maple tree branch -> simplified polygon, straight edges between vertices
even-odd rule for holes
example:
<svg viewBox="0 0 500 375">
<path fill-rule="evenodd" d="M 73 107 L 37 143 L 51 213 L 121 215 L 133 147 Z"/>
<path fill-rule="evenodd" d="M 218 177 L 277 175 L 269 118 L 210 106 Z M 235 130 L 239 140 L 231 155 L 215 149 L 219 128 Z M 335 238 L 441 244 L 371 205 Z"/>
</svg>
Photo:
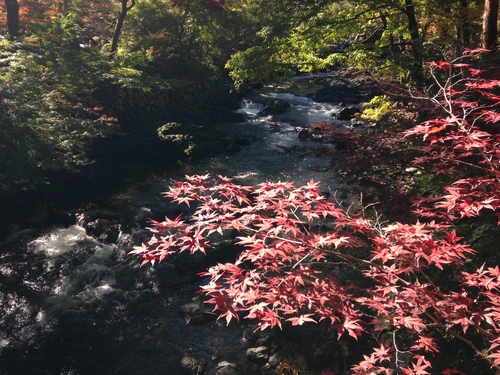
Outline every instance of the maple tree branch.
<svg viewBox="0 0 500 375">
<path fill-rule="evenodd" d="M 261 183 L 262 189 L 255 191 L 257 198 L 238 205 L 232 203 L 239 195 L 239 186 L 217 186 L 223 196 L 230 196 L 229 202 L 220 207 L 220 200 L 206 196 L 206 192 L 193 186 L 181 185 L 170 195 L 179 202 L 201 199 L 200 209 L 192 216 L 193 226 L 177 220 L 154 224 L 153 233 L 174 227 L 170 237 L 153 236 L 155 240 L 132 252 L 145 258 L 143 264 L 161 262 L 170 243 L 176 246 L 171 253 L 202 251 L 215 234 L 230 228 L 240 233 L 236 240 L 244 249 L 234 263 L 218 264 L 203 274 L 211 277 L 210 283 L 202 287 L 204 293 L 214 298 L 210 301 L 228 322 L 237 313 L 227 308 L 228 300 L 237 301 L 237 311 L 246 313 L 259 321 L 259 329 L 279 326 L 282 319 L 291 320 L 294 326 L 314 319 L 308 317 L 317 313 L 323 319 L 330 319 L 341 335 L 346 332 L 354 338 L 369 329 L 357 323 L 363 321 L 375 329 L 382 328 L 393 337 L 392 348 L 381 346 L 361 367 L 374 364 L 387 359 L 388 350 L 395 350 L 396 370 L 411 368 L 418 372 L 430 366 L 425 358 L 417 354 L 418 349 L 435 348 L 430 335 L 418 335 L 424 330 L 436 326 L 471 347 L 475 353 L 495 365 L 499 364 L 495 335 L 498 331 L 494 318 L 482 304 L 471 304 L 466 291 L 460 296 L 449 288 L 441 290 L 427 273 L 427 267 L 460 260 L 469 247 L 454 246 L 457 237 L 453 231 L 442 241 L 433 239 L 442 225 L 386 223 L 372 205 L 365 206 L 358 213 L 350 214 L 352 204 L 342 211 L 334 203 L 322 204 L 316 202 L 323 198 L 312 181 L 307 187 L 307 201 L 303 202 L 301 189 L 287 195 L 293 184 Z M 474 134 L 477 128 L 470 128 L 467 117 L 475 112 L 464 107 L 459 119 L 446 120 L 453 126 L 453 132 L 438 140 L 449 140 L 442 149 L 443 154 L 466 157 L 473 152 L 454 155 L 451 148 L 456 144 L 473 149 L 475 140 L 479 139 L 478 146 L 484 146 L 483 157 L 487 159 L 492 147 L 492 137 L 481 140 L 485 132 Z M 466 335 L 467 326 L 473 325 L 469 318 L 456 315 L 463 310 L 480 316 L 476 330 L 491 342 L 490 353 L 482 352 Z M 453 82 L 449 81 L 440 87 L 440 94 L 431 99 L 444 112 L 453 110 Z M 346 265 L 370 280 L 370 287 L 360 290 L 358 280 L 348 281 L 335 271 L 341 265 Z M 405 351 L 401 351 L 396 340 L 404 325 L 417 343 Z M 463 160 L 454 160 L 489 173 L 497 156 L 486 166 L 475 152 L 473 160 L 479 160 L 479 166 Z M 474 286 L 478 283 L 471 274 L 467 285 Z M 240 267 L 246 261 L 253 261 L 254 267 Z M 488 179 L 477 183 L 480 188 L 492 181 Z M 464 334 L 457 333 L 459 323 L 463 325 Z M 467 197 L 467 193 L 455 188 L 458 194 Z M 434 123 L 429 121 L 429 128 L 421 127 L 427 132 Z M 319 225 L 329 222 L 325 231 Z M 445 100 L 438 101 L 439 95 L 444 95 Z M 414 356 L 407 360 L 403 353 Z M 434 120 L 439 126 L 444 120 Z M 214 299 L 220 294 L 222 299 Z"/>
<path fill-rule="evenodd" d="M 309 252 L 305 255 L 292 266 L 291 270 L 293 270 L 307 258 L 312 254 L 318 250 L 320 249 L 318 248 L 316 248 Z"/>
<path fill-rule="evenodd" d="M 479 332 L 489 339 L 494 339 L 495 337 L 495 335 L 490 332 L 487 331 L 483 328 L 479 326 L 477 327 L 475 327 Z"/>
<path fill-rule="evenodd" d="M 328 253 L 336 256 L 347 261 L 349 260 L 353 261 L 372 266 L 380 267 L 381 266 L 376 264 L 371 261 L 347 254 L 342 253 L 338 251 L 332 251 L 328 250 Z M 359 269 L 353 266 L 353 268 L 358 270 Z M 350 263 L 348 262 L 348 264 L 352 264 Z"/>
<path fill-rule="evenodd" d="M 436 318 L 427 311 L 425 311 L 426 316 L 433 321 L 436 325 L 450 333 L 452 336 L 458 339 L 468 345 L 477 355 L 483 359 L 484 359 L 490 363 L 492 363 L 492 360 L 486 355 L 480 351 L 474 343 L 470 340 L 466 338 L 454 330 L 438 321 Z M 494 367 L 498 370 L 500 370 L 500 366 L 491 366 Z"/>
<path fill-rule="evenodd" d="M 399 353 L 408 353 L 408 351 L 403 351 L 399 350 L 396 340 L 396 334 L 397 330 L 394 330 L 392 333 L 392 338 L 393 344 L 395 351 L 395 363 L 396 369 L 400 369 L 401 368 L 400 364 Z"/>
<path fill-rule="evenodd" d="M 466 165 L 468 166 L 484 172 L 493 173 L 496 175 L 498 174 L 494 173 L 495 168 L 492 165 L 492 169 L 485 168 L 480 166 L 476 164 L 470 163 L 463 160 L 458 159 L 454 159 L 446 157 L 442 157 L 442 159 L 451 162 L 455 162 L 459 164 Z"/>
<path fill-rule="evenodd" d="M 449 77 L 444 85 L 441 85 L 435 74 L 431 70 L 431 76 L 440 88 L 440 92 L 433 98 L 430 99 L 446 112 L 451 118 L 455 118 L 453 110 L 454 104 L 452 96 L 447 93 L 452 87 L 457 85 L 464 80 L 459 80 L 452 84 L 452 79 L 454 76 Z M 498 169 L 493 164 L 482 149 L 477 149 L 478 152 L 490 167 L 490 170 L 487 169 L 474 164 L 459 160 L 462 164 L 477 168 L 489 172 L 493 172 L 497 180 L 500 180 L 497 173 L 494 172 Z M 477 111 L 490 107 L 491 106 L 483 106 L 471 108 L 468 112 L 466 108 L 462 107 L 463 113 L 461 121 L 457 119 L 456 122 L 462 129 L 468 116 Z M 442 94 L 443 97 L 446 104 L 446 107 L 441 104 L 436 98 L 438 94 Z M 473 124 L 480 119 L 484 115 L 480 115 L 474 118 Z M 468 90 L 466 89 L 463 94 Z M 468 132 L 470 132 L 469 128 Z"/>
<path fill-rule="evenodd" d="M 500 181 L 500 179 L 498 175 L 498 173 L 494 173 L 499 170 L 493 164 L 490 158 L 489 159 L 483 150 L 479 150 L 480 153 L 483 158 L 490 167 L 490 170 L 484 169 L 489 172 L 487 173 L 492 173 L 495 175 L 496 179 Z"/>
</svg>

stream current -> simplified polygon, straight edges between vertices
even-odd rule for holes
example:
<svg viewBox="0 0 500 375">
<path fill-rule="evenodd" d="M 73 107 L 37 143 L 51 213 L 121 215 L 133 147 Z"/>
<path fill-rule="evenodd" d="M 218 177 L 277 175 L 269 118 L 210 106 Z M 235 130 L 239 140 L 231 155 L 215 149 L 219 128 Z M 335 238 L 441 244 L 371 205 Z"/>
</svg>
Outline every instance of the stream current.
<svg viewBox="0 0 500 375">
<path fill-rule="evenodd" d="M 294 181 L 298 186 L 312 179 L 322 182 L 324 189 L 336 190 L 340 187 L 333 177 L 331 161 L 335 145 L 312 138 L 300 140 L 299 131 L 318 123 L 342 126 L 334 117 L 341 105 L 315 102 L 305 95 L 314 90 L 311 76 L 294 79 L 289 85 L 270 86 L 260 93 L 243 101 L 239 112 L 246 115 L 246 121 L 234 125 L 256 140 L 235 154 L 217 157 L 173 172 L 153 174 L 147 180 L 126 187 L 111 197 L 109 207 L 99 207 L 120 229 L 114 242 L 104 241 L 87 234 L 83 224 L 86 209 L 82 207 L 75 223 L 69 226 L 48 228 L 43 232 L 23 231 L 12 235 L 2 245 L 0 256 L 0 375 L 59 374 L 165 374 L 180 375 L 179 362 L 183 356 L 207 359 L 207 374 L 213 374 L 221 361 L 237 362 L 245 354 L 244 325 L 232 324 L 226 327 L 225 322 L 212 319 L 201 324 L 187 324 L 179 308 L 197 296 L 197 280 L 193 275 L 200 270 L 195 256 L 190 270 L 184 270 L 166 262 L 154 267 L 139 268 L 140 261 L 127 255 L 133 246 L 147 240 L 149 235 L 143 228 L 154 210 L 168 212 L 169 206 L 161 197 L 161 192 L 167 190 L 172 178 L 179 179 L 185 174 L 217 173 L 228 176 L 247 186 L 267 180 Z M 291 104 L 283 113 L 265 117 L 261 112 L 268 103 L 279 99 Z"/>
</svg>

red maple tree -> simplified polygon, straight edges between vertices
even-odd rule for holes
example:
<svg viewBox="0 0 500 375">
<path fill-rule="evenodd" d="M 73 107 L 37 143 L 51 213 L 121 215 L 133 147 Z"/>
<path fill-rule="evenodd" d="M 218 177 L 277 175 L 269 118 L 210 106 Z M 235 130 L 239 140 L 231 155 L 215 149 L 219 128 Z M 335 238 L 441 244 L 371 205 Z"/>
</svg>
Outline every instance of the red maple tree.
<svg viewBox="0 0 500 375">
<path fill-rule="evenodd" d="M 165 197 L 187 207 L 184 216 L 151 223 L 152 239 L 130 252 L 143 258 L 143 264 L 152 264 L 182 252 L 205 252 L 225 238 L 232 238 L 241 251 L 234 262 L 214 265 L 200 275 L 209 279 L 201 288 L 207 299 L 227 322 L 244 318 L 255 320 L 261 330 L 290 322 L 292 326 L 325 321 L 341 337 L 346 334 L 357 340 L 367 335 L 379 343 L 351 369 L 354 374 L 431 374 L 431 355 L 439 352 L 435 335 L 443 333 L 467 344 L 493 367 L 500 368 L 500 267 L 485 265 L 473 272 L 465 272 L 463 266 L 474 250 L 462 242 L 452 225 L 457 218 L 476 216 L 486 209 L 498 213 L 500 206 L 500 160 L 498 123 L 499 81 L 481 77 L 481 72 L 461 61 L 430 64 L 438 87 L 431 99 L 439 110 L 440 116 L 406 131 L 407 136 L 424 138 L 423 154 L 415 163 L 432 165 L 435 172 L 457 176 L 457 180 L 446 188 L 444 196 L 422 198 L 417 202 L 415 223 L 385 223 L 378 214 L 368 217 L 362 213 L 353 213 L 350 208 L 321 192 L 318 183 L 312 180 L 304 186 L 296 186 L 290 182 L 264 182 L 256 187 L 242 186 L 223 176 L 195 175 L 176 182 Z M 455 276 L 442 286 L 434 276 L 441 272 Z M 342 277 L 345 268 L 359 274 L 358 281 Z M 437 70 L 445 71 L 448 78 L 442 85 L 437 78 Z M 473 331 L 483 339 L 475 343 L 466 335 Z M 447 369 L 442 374 L 462 374 L 457 370 Z"/>
</svg>

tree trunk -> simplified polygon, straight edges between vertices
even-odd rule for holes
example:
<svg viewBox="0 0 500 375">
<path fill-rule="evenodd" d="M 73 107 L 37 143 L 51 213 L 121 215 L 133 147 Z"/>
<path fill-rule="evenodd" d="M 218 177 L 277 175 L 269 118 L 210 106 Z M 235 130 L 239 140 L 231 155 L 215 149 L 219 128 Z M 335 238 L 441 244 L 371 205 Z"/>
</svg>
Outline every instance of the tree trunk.
<svg viewBox="0 0 500 375">
<path fill-rule="evenodd" d="M 118 45 L 118 43 L 125 18 L 128 11 L 135 6 L 135 0 L 131 0 L 131 4 L 129 6 L 127 5 L 129 1 L 130 0 L 121 0 L 121 11 L 118 17 L 114 33 L 112 40 L 111 49 L 110 51 L 112 55 L 116 52 Z"/>
<path fill-rule="evenodd" d="M 10 37 L 15 37 L 20 35 L 20 30 L 19 9 L 19 5 L 17 0 L 4 0 L 5 5 L 6 9 L 7 19 L 7 25 L 8 33 Z"/>
<path fill-rule="evenodd" d="M 419 32 L 419 28 L 415 12 L 415 6 L 412 0 L 405 0 L 404 3 L 403 11 L 406 15 L 408 20 L 408 28 L 412 41 L 413 52 L 415 61 L 413 69 L 411 74 L 417 84 L 423 84 L 423 45 L 421 36 Z"/>
<path fill-rule="evenodd" d="M 470 47 L 471 43 L 471 27 L 469 13 L 469 0 L 459 0 L 459 14 L 458 19 L 459 17 L 457 28 L 457 36 L 460 43 L 458 54 L 460 54 L 463 48 Z"/>
<path fill-rule="evenodd" d="M 489 50 L 494 51 L 497 49 L 498 29 L 498 22 L 499 0 L 485 0 L 485 7 L 483 17 L 482 47 Z"/>
<path fill-rule="evenodd" d="M 69 10 L 70 2 L 70 0 L 61 0 L 63 1 L 59 1 L 58 6 L 58 11 L 63 14 L 67 14 Z"/>
</svg>

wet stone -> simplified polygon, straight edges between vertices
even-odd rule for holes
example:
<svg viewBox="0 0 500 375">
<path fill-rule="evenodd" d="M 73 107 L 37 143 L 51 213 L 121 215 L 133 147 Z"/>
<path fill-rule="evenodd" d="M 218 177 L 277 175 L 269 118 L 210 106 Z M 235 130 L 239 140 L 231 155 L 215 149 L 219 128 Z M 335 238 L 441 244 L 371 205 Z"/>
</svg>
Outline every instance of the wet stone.
<svg viewBox="0 0 500 375">
<path fill-rule="evenodd" d="M 258 346 L 260 347 L 256 347 L 247 349 L 246 354 L 248 360 L 254 362 L 254 363 L 263 364 L 267 362 L 269 356 L 268 354 L 269 348 L 266 346 Z"/>
<path fill-rule="evenodd" d="M 355 117 L 355 116 L 361 112 L 358 108 L 351 106 L 350 106 L 342 108 L 337 114 L 336 117 L 337 120 L 349 121 Z"/>
<path fill-rule="evenodd" d="M 254 329 L 256 327 L 251 327 L 244 332 L 244 338 L 249 344 L 249 345 L 254 347 L 271 346 L 275 336 L 274 336 L 273 332 L 268 330 L 264 331 L 259 331 L 255 332 Z"/>
<path fill-rule="evenodd" d="M 97 220 L 86 223 L 85 228 L 87 235 L 91 236 L 95 238 L 104 243 L 116 243 L 117 240 L 120 233 L 120 225 L 105 219 L 97 219 Z"/>
<path fill-rule="evenodd" d="M 196 325 L 204 323 L 210 321 L 214 320 L 218 317 L 211 310 L 210 306 L 206 304 L 200 299 L 195 297 L 192 301 L 181 306 L 180 309 L 181 312 L 187 325 Z"/>
<path fill-rule="evenodd" d="M 182 373 L 188 375 L 200 375 L 204 374 L 207 365 L 206 361 L 202 359 L 198 359 L 190 356 L 186 356 L 181 359 L 180 365 Z"/>
<path fill-rule="evenodd" d="M 285 354 L 283 351 L 279 351 L 271 355 L 271 357 L 269 357 L 269 362 L 268 360 L 269 365 L 274 367 L 278 366 L 285 356 Z"/>
<path fill-rule="evenodd" d="M 215 375 L 242 375 L 243 371 L 239 368 L 239 366 L 233 363 L 225 361 L 221 361 L 217 366 L 215 373 Z"/>
<path fill-rule="evenodd" d="M 290 103 L 280 99 L 277 99 L 272 102 L 261 111 L 260 114 L 265 116 L 272 115 L 277 115 L 282 113 L 291 106 Z"/>
</svg>

